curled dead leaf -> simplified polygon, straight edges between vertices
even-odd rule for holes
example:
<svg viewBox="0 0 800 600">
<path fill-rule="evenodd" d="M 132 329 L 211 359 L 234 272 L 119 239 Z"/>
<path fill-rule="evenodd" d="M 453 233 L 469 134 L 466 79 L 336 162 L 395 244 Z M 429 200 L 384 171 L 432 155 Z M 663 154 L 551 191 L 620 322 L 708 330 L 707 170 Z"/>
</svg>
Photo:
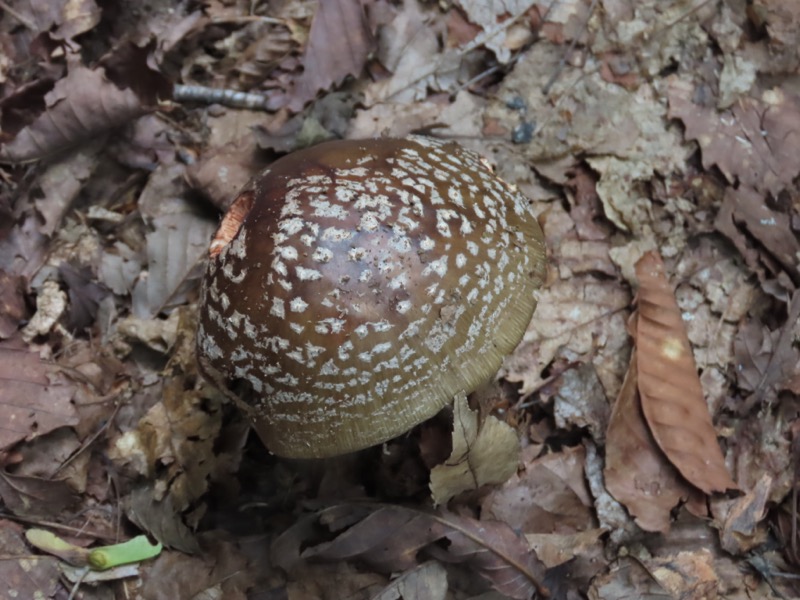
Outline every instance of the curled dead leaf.
<svg viewBox="0 0 800 600">
<path fill-rule="evenodd" d="M 675 506 L 689 495 L 688 485 L 656 444 L 648 428 L 642 412 L 641 402 L 637 388 L 637 358 L 634 350 L 628 372 L 612 413 L 607 435 L 606 453 L 605 482 L 607 489 L 616 500 L 623 504 L 635 519 L 638 526 L 647 531 L 667 532 L 670 524 L 670 513 Z"/>
<path fill-rule="evenodd" d="M 635 341 L 637 352 L 638 385 L 643 411 L 653 437 L 672 463 L 688 481 L 708 494 L 738 488 L 728 473 L 704 395 L 681 313 L 666 275 L 662 259 L 656 251 L 649 251 L 636 263 L 636 273 L 639 281 L 638 304 L 639 315 L 636 326 Z"/>
</svg>

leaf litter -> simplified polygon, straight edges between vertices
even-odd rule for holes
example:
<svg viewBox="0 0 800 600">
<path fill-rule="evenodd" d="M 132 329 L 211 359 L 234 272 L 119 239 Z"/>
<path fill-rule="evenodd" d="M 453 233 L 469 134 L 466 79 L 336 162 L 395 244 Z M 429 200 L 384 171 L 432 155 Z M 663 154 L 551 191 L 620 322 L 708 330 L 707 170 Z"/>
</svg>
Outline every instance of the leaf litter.
<svg viewBox="0 0 800 600">
<path fill-rule="evenodd" d="M 114 12 L 87 0 L 70 3 L 13 2 L 0 24 L 0 340 L 0 413 L 3 576 L 22 597 L 67 595 L 56 558 L 39 555 L 24 540 L 24 529 L 43 526 L 76 547 L 109 546 L 144 533 L 166 545 L 160 556 L 89 584 L 73 571 L 71 583 L 84 598 L 397 598 L 538 597 L 607 599 L 631 597 L 776 598 L 797 596 L 797 514 L 800 234 L 796 152 L 800 137 L 797 87 L 799 12 L 791 0 L 737 4 L 701 2 L 458 2 L 313 1 L 157 3 L 145 12 L 121 4 Z M 248 177 L 285 152 L 325 139 L 407 135 L 411 131 L 452 138 L 487 157 L 501 176 L 527 194 L 546 234 L 549 270 L 535 318 L 498 375 L 493 396 L 466 400 L 402 437 L 354 456 L 313 464 L 279 460 L 263 449 L 234 408 L 197 376 L 192 325 L 205 246 L 232 194 Z M 215 103 L 239 94 L 258 101 L 248 110 Z M 193 92 L 170 101 L 174 84 Z"/>
</svg>

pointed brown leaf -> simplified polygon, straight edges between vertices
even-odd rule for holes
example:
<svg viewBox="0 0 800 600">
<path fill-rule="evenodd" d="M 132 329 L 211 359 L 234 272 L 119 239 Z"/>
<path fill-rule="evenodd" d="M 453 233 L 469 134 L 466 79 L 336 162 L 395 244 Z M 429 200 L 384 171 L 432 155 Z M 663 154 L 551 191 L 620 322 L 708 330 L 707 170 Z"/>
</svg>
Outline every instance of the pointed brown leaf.
<svg viewBox="0 0 800 600">
<path fill-rule="evenodd" d="M 319 522 L 326 524 L 332 531 L 338 531 L 342 523 L 350 524 L 354 513 L 360 520 L 342 532 L 334 540 L 309 548 L 302 553 L 302 558 L 312 558 L 332 561 L 356 559 L 366 562 L 371 568 L 386 572 L 404 571 L 415 567 L 420 553 L 444 562 L 466 564 L 492 583 L 495 589 L 511 598 L 529 599 L 535 592 L 546 596 L 546 590 L 541 583 L 544 577 L 544 567 L 524 538 L 515 533 L 507 524 L 495 521 L 480 521 L 447 513 L 429 513 L 398 506 L 382 506 L 363 517 L 364 505 L 339 505 L 319 512 Z M 283 538 L 304 542 L 289 529 L 277 540 L 273 549 L 280 547 L 282 552 L 293 553 Z M 446 540 L 446 547 L 435 543 Z"/>
<path fill-rule="evenodd" d="M 15 163 L 34 160 L 51 156 L 70 147 L 99 136 L 131 120 L 155 109 L 159 101 L 168 98 L 171 89 L 168 80 L 159 72 L 152 69 L 147 63 L 149 53 L 147 48 L 121 46 L 119 52 L 104 63 L 104 68 L 89 69 L 83 66 L 75 66 L 42 97 L 34 99 L 43 106 L 31 123 L 4 123 L 8 130 L 0 145 L 0 161 Z"/>
<path fill-rule="evenodd" d="M 0 345 L 0 450 L 6 449 L 22 440 L 40 436 L 61 427 L 74 426 L 79 422 L 73 402 L 76 388 L 61 373 L 57 367 L 42 360 L 37 353 L 28 351 L 16 341 L 10 340 Z"/>
<path fill-rule="evenodd" d="M 297 82 L 289 107 L 294 111 L 298 111 L 321 90 L 325 90 L 342 82 L 349 75 L 359 75 L 373 46 L 372 36 L 367 25 L 362 4 L 357 0 L 330 0 L 326 2 L 320 2 L 313 18 L 303 61 L 304 72 Z"/>
<path fill-rule="evenodd" d="M 663 262 L 658 252 L 652 251 L 645 254 L 636 264 L 636 273 L 639 281 L 638 304 L 639 315 L 635 340 L 640 394 L 644 414 L 655 440 L 672 463 L 688 481 L 707 493 L 738 488 L 727 471 L 704 396 L 691 348 L 678 305 L 665 273 Z"/>
<path fill-rule="evenodd" d="M 618 398 L 614 405 L 606 439 L 606 464 L 604 474 L 606 488 L 616 500 L 623 504 L 635 519 L 638 526 L 647 531 L 668 532 L 671 511 L 681 499 L 689 496 L 688 485 L 656 444 L 648 428 L 641 409 L 641 403 L 637 388 L 636 351 L 634 350 L 628 371 Z"/>
</svg>

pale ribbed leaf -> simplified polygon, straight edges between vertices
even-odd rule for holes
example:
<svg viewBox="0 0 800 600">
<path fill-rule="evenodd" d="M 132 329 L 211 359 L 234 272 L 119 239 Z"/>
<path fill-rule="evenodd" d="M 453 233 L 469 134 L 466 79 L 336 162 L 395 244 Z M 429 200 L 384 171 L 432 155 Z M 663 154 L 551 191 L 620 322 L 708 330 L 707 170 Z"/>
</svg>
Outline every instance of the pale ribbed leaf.
<svg viewBox="0 0 800 600">
<path fill-rule="evenodd" d="M 708 409 L 683 321 L 672 289 L 667 279 L 662 260 L 656 252 L 648 252 L 637 262 L 636 271 L 640 286 L 638 294 L 639 315 L 635 340 L 638 356 L 637 362 L 640 394 L 644 415 L 656 441 L 672 463 L 688 481 L 707 493 L 738 488 L 727 471 Z"/>
</svg>

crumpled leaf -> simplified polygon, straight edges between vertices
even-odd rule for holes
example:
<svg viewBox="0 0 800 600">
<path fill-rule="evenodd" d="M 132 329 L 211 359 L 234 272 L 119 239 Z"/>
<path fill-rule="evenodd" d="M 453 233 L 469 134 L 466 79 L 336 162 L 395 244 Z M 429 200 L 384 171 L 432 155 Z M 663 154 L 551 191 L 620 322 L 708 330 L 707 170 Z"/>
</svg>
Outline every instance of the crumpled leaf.
<svg viewBox="0 0 800 600">
<path fill-rule="evenodd" d="M 25 282 L 23 278 L 0 269 L 0 339 L 6 339 L 12 336 L 17 330 L 21 321 L 27 316 L 27 308 L 24 297 L 24 292 Z"/>
<path fill-rule="evenodd" d="M 655 250 L 645 254 L 636 264 L 636 272 L 640 285 L 638 293 L 638 317 L 635 336 L 637 356 L 638 385 L 644 414 L 654 438 L 671 462 L 688 481 L 708 494 L 738 488 L 728 473 L 708 409 L 681 313 L 666 275 L 660 255 Z"/>
<path fill-rule="evenodd" d="M 80 331 L 91 325 L 95 320 L 100 303 L 110 292 L 93 281 L 93 275 L 89 267 L 77 268 L 65 262 L 59 266 L 59 274 L 67 285 L 70 304 L 68 322 L 69 328 L 74 331 Z"/>
<path fill-rule="evenodd" d="M 141 486 L 136 489 L 128 496 L 125 508 L 127 517 L 143 530 L 149 533 L 159 542 L 166 546 L 190 554 L 198 552 L 200 547 L 194 534 L 182 521 L 179 510 L 175 505 L 173 497 L 169 495 L 162 499 L 154 498 L 155 490 L 151 484 L 147 486 Z"/>
<path fill-rule="evenodd" d="M 767 537 L 767 525 L 762 523 L 766 515 L 766 505 L 769 499 L 773 478 L 769 473 L 764 473 L 754 487 L 734 502 L 727 514 L 724 525 L 720 532 L 720 540 L 722 548 L 732 554 L 743 554 L 764 543 Z"/>
<path fill-rule="evenodd" d="M 347 76 L 360 74 L 366 62 L 367 57 L 373 46 L 372 36 L 367 25 L 361 3 L 357 0 L 328 0 L 319 4 L 312 20 L 308 43 L 303 60 L 304 71 L 296 83 L 289 106 L 292 111 L 299 111 L 307 101 L 312 100 L 318 91 L 327 89 L 342 82 Z"/>
<path fill-rule="evenodd" d="M 401 600 L 405 598 L 419 600 L 444 600 L 448 589 L 446 571 L 440 563 L 433 561 L 429 561 L 411 570 L 404 573 L 395 579 L 377 595 L 373 596 L 372 600 Z"/>
<path fill-rule="evenodd" d="M 585 530 L 596 526 L 592 506 L 592 498 L 586 482 L 585 464 L 586 454 L 584 446 L 573 446 L 557 452 L 552 452 L 524 464 L 524 469 L 514 475 L 503 485 L 492 490 L 485 498 L 481 506 L 481 514 L 485 517 L 503 522 L 524 533 L 564 533 Z"/>
<path fill-rule="evenodd" d="M 773 272 L 782 268 L 792 278 L 797 279 L 800 275 L 797 262 L 800 255 L 800 242 L 792 230 L 792 214 L 788 207 L 784 212 L 772 207 L 765 201 L 763 194 L 744 185 L 736 189 L 728 188 L 715 223 L 716 228 L 733 241 L 747 261 L 748 255 L 746 248 L 747 240 L 741 239 L 747 237 L 742 228 L 758 242 L 759 254 L 763 253 L 762 247 L 768 251 L 774 261 L 767 260 L 767 265 Z M 757 272 L 761 271 L 762 265 L 752 265 Z M 765 262 L 763 257 L 760 262 Z"/>
<path fill-rule="evenodd" d="M 182 304 L 193 288 L 194 282 L 202 273 L 203 259 L 216 226 L 213 221 L 193 212 L 179 212 L 158 217 L 153 221 L 154 230 L 146 235 L 147 244 L 148 266 L 147 277 L 133 290 L 135 316 L 144 318 L 154 316 L 169 306 Z"/>
<path fill-rule="evenodd" d="M 458 4 L 464 11 L 471 22 L 479 26 L 485 31 L 499 30 L 488 39 L 485 46 L 495 54 L 500 63 L 507 64 L 511 58 L 511 50 L 523 45 L 533 34 L 528 24 L 521 19 L 509 29 L 508 27 L 498 28 L 498 24 L 504 24 L 508 20 L 523 14 L 536 4 L 536 0 L 505 0 L 501 2 L 487 2 L 483 0 L 459 0 Z M 565 3 L 559 3 L 557 8 L 562 8 Z M 520 36 L 522 40 L 516 40 Z M 512 32 L 518 34 L 513 36 Z"/>
<path fill-rule="evenodd" d="M 100 20 L 102 11 L 93 0 L 28 0 L 27 2 L 15 3 L 16 14 L 28 24 L 34 25 L 37 33 L 46 32 L 55 39 L 70 39 L 95 27 Z"/>
<path fill-rule="evenodd" d="M 716 164 L 731 184 L 737 182 L 762 192 L 769 192 L 775 195 L 790 186 L 800 171 L 800 163 L 796 159 L 800 152 L 800 101 L 778 88 L 762 92 L 760 98 L 744 97 L 728 111 L 718 111 L 714 108 L 707 108 L 693 103 L 694 84 L 673 78 L 669 87 L 669 117 L 681 119 L 686 127 L 686 138 L 697 140 L 701 148 L 704 168 L 709 169 Z"/>
<path fill-rule="evenodd" d="M 51 519 L 61 515 L 62 511 L 73 508 L 80 498 L 65 480 L 47 479 L 36 477 L 14 475 L 0 470 L 0 497 L 6 510 L 20 517 L 30 517 L 40 519 Z"/>
<path fill-rule="evenodd" d="M 636 350 L 634 351 L 625 381 L 613 409 L 606 439 L 606 463 L 604 474 L 606 488 L 616 500 L 623 504 L 635 519 L 638 526 L 646 531 L 659 531 L 665 533 L 669 530 L 671 510 L 683 499 L 689 496 L 688 485 L 656 444 L 645 421 L 637 388 L 638 383 Z"/>
<path fill-rule="evenodd" d="M 41 360 L 38 355 L 20 348 L 18 343 L 8 342 L 0 344 L 0 452 L 22 440 L 43 435 L 59 427 L 77 425 L 78 419 L 72 400 L 75 393 L 74 385 L 61 375 L 56 367 Z"/>
<path fill-rule="evenodd" d="M 661 585 L 671 598 L 714 598 L 720 588 L 721 583 L 717 572 L 714 567 L 714 558 L 710 550 L 706 548 L 700 548 L 696 550 L 679 552 L 675 555 L 653 558 L 644 562 L 653 579 Z"/>
<path fill-rule="evenodd" d="M 518 463 L 519 440 L 513 428 L 491 415 L 487 416 L 480 424 L 478 412 L 470 410 L 465 395 L 461 394 L 454 399 L 454 426 L 452 442 L 452 453 L 446 462 L 433 468 L 430 477 L 430 487 L 435 505 L 443 504 L 461 492 L 477 489 L 483 485 L 504 482 L 516 471 Z"/>
<path fill-rule="evenodd" d="M 788 318 L 781 330 L 772 332 L 762 323 L 754 319 L 743 322 L 734 341 L 734 346 L 737 368 L 738 385 L 744 389 L 753 392 L 753 397 L 746 402 L 740 414 L 746 414 L 747 409 L 757 401 L 765 400 L 770 401 L 774 400 L 779 389 L 788 389 L 800 363 L 800 354 L 793 344 L 792 327 L 800 318 L 800 292 L 795 291 L 788 308 Z"/>
<path fill-rule="evenodd" d="M 447 562 L 463 564 L 490 581 L 495 589 L 511 598 L 528 599 L 534 593 L 547 594 L 543 586 L 544 567 L 525 540 L 504 523 L 495 521 L 480 521 L 447 513 L 429 513 L 399 506 L 338 505 L 319 511 L 313 520 L 325 525 L 333 532 L 340 532 L 334 540 L 310 547 L 300 554 L 301 558 L 334 561 L 356 559 L 381 572 L 405 571 L 416 566 L 419 553 Z M 272 549 L 273 557 L 278 565 L 288 569 L 287 562 L 299 554 L 301 546 L 308 545 L 309 522 L 303 520 L 276 539 Z"/>
<path fill-rule="evenodd" d="M 602 542 L 599 538 L 608 530 L 601 528 L 595 528 L 572 534 L 561 534 L 557 533 L 543 534 L 526 534 L 526 538 L 549 570 L 574 559 L 594 552 L 598 554 L 602 552 Z"/>
<path fill-rule="evenodd" d="M 100 135 L 154 109 L 160 100 L 169 98 L 171 88 L 166 78 L 147 64 L 149 50 L 130 45 L 119 51 L 119 58 L 105 62 L 105 67 L 90 69 L 80 65 L 72 68 L 66 77 L 58 81 L 42 97 L 43 108 L 30 123 L 12 122 L 5 118 L 2 122 L 3 136 L 0 140 L 0 160 L 14 163 L 39 159 L 53 155 L 67 148 Z"/>
<path fill-rule="evenodd" d="M 49 556 L 31 556 L 30 550 L 25 543 L 18 525 L 3 520 L 0 529 L 0 549 L 3 554 L 3 560 L 0 560 L 0 578 L 3 590 L 15 590 L 19 599 L 48 598 L 54 598 L 60 589 L 59 582 L 60 572 L 57 558 Z M 7 598 L 12 596 L 6 594 Z"/>
</svg>

